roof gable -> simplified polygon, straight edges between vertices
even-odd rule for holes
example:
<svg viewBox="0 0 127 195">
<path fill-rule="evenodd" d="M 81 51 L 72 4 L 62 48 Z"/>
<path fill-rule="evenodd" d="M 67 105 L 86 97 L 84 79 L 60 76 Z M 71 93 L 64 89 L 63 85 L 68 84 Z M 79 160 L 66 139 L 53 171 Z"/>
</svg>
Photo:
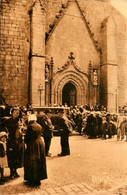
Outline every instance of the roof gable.
<svg viewBox="0 0 127 195">
<path fill-rule="evenodd" d="M 66 9 L 66 10 L 62 16 L 57 22 L 54 26 L 46 44 L 46 55 L 48 58 L 53 57 L 55 66 L 56 69 L 62 66 L 66 63 L 66 59 L 68 55 L 68 53 L 72 52 L 75 54 L 76 60 L 76 64 L 80 67 L 82 66 L 83 71 L 87 72 L 87 67 L 89 63 L 90 60 L 95 62 L 93 63 L 98 64 L 100 63 L 100 58 L 97 46 L 93 39 L 92 34 L 92 33 L 89 28 L 87 22 L 82 14 L 78 4 L 77 1 L 73 0 L 73 1 L 69 3 L 67 8 Z"/>
</svg>

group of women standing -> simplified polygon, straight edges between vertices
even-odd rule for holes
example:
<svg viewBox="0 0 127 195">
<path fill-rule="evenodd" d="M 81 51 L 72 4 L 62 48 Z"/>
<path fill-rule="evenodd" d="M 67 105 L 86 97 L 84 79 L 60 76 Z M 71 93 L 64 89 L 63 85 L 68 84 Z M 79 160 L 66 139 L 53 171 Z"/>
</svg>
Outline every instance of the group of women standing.
<svg viewBox="0 0 127 195">
<path fill-rule="evenodd" d="M 5 132 L 7 136 L 7 142 L 6 147 L 7 145 L 7 152 L 8 166 L 10 169 L 10 178 L 14 178 L 19 177 L 18 172 L 17 174 L 17 169 L 23 167 L 24 165 L 24 180 L 26 180 L 29 184 L 34 186 L 39 185 L 40 185 L 40 181 L 47 178 L 46 162 L 45 153 L 45 148 L 43 140 L 41 136 L 42 128 L 36 121 L 37 120 L 36 115 L 32 114 L 28 116 L 28 126 L 24 125 L 20 122 L 21 120 L 21 112 L 20 108 L 17 106 L 13 108 L 12 108 L 11 112 L 12 116 L 2 124 L 2 132 Z M 2 171 L 4 167 L 0 167 Z M 2 157 L 0 157 L 1 162 L 2 161 Z M 4 174 L 1 174 L 1 179 L 3 175 Z M 24 135 L 24 131 L 25 133 L 26 131 L 25 136 Z M 3 155 L 4 159 L 5 155 Z M 6 150 L 5 153 L 6 155 Z"/>
</svg>

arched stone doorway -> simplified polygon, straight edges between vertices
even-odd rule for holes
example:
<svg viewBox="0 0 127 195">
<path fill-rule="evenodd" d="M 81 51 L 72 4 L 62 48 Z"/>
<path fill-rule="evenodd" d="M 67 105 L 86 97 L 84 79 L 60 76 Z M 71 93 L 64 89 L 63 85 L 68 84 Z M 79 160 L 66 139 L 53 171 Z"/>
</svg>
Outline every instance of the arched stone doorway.
<svg viewBox="0 0 127 195">
<path fill-rule="evenodd" d="M 61 72 L 62 71 L 58 71 L 54 76 L 52 90 L 53 88 L 52 99 L 53 104 L 62 104 L 66 103 L 69 105 L 76 105 L 81 104 L 79 105 L 84 105 L 88 103 L 88 78 L 86 74 L 81 72 L 79 73 L 76 68 L 75 72 L 73 69 L 73 66 L 70 65 L 71 70 L 66 69 Z M 67 96 L 68 94 L 69 98 L 67 98 Z M 70 92 L 70 96 L 69 94 Z"/>
<path fill-rule="evenodd" d="M 77 91 L 75 86 L 70 82 L 64 85 L 66 86 L 63 87 L 62 94 L 62 104 L 64 105 L 66 102 L 68 106 L 73 106 L 77 104 Z"/>
</svg>

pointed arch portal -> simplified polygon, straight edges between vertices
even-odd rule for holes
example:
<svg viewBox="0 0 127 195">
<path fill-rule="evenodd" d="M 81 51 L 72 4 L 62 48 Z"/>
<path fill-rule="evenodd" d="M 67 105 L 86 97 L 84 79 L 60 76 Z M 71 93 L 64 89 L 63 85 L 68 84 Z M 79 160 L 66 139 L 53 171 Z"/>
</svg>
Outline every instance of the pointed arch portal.
<svg viewBox="0 0 127 195">
<path fill-rule="evenodd" d="M 74 60 L 75 60 L 75 57 L 73 56 L 73 52 L 70 52 L 70 56 L 68 56 L 68 60 L 65 66 L 62 66 L 62 69 L 58 70 L 54 75 L 53 79 L 53 83 L 52 90 L 53 88 L 52 95 L 52 102 L 55 104 L 63 104 L 63 106 L 66 102 L 68 106 L 72 106 L 80 104 L 80 105 L 84 105 L 88 103 L 89 99 L 88 82 L 88 75 L 80 69 L 79 69 Z"/>
<path fill-rule="evenodd" d="M 75 85 L 70 82 L 68 82 L 68 83 L 64 85 L 62 92 L 62 104 L 64 105 L 66 102 L 68 106 L 73 106 L 77 104 L 77 91 Z"/>
<path fill-rule="evenodd" d="M 54 77 L 53 94 L 52 99 L 54 104 L 57 104 L 62 103 L 62 104 L 66 103 L 69 105 L 67 106 L 80 104 L 84 105 L 86 104 L 88 99 L 87 94 L 88 94 L 87 81 L 87 77 L 84 76 L 84 79 L 81 75 L 74 73 L 76 72 L 70 71 L 66 71 L 62 74 L 58 74 L 58 77 Z"/>
</svg>

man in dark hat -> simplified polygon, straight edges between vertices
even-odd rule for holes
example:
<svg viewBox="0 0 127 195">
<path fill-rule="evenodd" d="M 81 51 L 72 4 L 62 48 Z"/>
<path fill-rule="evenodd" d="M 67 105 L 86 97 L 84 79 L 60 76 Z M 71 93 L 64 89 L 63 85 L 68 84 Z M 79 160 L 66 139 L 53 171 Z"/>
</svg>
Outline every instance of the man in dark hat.
<svg viewBox="0 0 127 195">
<path fill-rule="evenodd" d="M 45 144 L 45 148 L 46 156 L 50 157 L 51 155 L 51 153 L 49 153 L 50 146 L 51 144 L 51 140 L 53 136 L 54 125 L 53 127 L 52 122 L 50 118 L 51 112 L 51 111 L 52 110 L 48 109 L 46 110 L 45 111 L 45 115 L 42 119 L 41 121 L 41 125 L 43 130 L 43 135 Z"/>
<path fill-rule="evenodd" d="M 61 139 L 61 153 L 57 155 L 59 156 L 63 156 L 70 155 L 69 139 L 69 132 L 70 134 L 69 125 L 69 121 L 67 117 L 66 117 L 64 113 L 64 109 L 59 109 L 58 112 L 60 118 L 59 119 L 59 125 L 58 123 Z"/>
</svg>

